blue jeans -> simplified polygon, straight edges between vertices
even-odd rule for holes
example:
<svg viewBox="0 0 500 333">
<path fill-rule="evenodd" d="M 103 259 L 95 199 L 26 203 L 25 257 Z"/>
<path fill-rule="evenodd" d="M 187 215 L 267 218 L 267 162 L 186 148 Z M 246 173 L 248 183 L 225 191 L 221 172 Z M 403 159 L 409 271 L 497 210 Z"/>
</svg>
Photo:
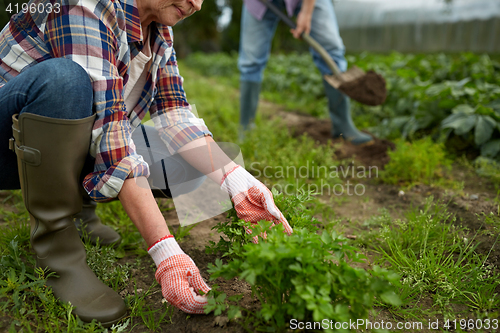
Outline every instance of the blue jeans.
<svg viewBox="0 0 500 333">
<path fill-rule="evenodd" d="M 267 10 L 262 20 L 260 21 L 254 18 L 243 5 L 241 24 L 240 43 L 239 52 L 238 67 L 240 71 L 240 80 L 254 82 L 262 82 L 262 74 L 269 58 L 271 48 L 271 44 L 279 19 L 272 11 Z M 345 52 L 345 48 L 339 33 L 338 25 L 333 6 L 332 0 L 316 0 L 311 23 L 311 30 L 310 35 L 326 50 L 336 63 L 341 71 L 347 70 L 347 62 L 344 56 Z M 331 71 L 318 53 L 311 48 L 310 49 L 315 64 L 320 71 L 322 75 L 332 75 Z M 273 3 L 285 13 L 284 0 L 275 0 Z M 300 6 L 295 11 L 296 16 L 300 10 Z"/>
<path fill-rule="evenodd" d="M 42 62 L 32 67 L 22 71 L 19 75 L 9 80 L 0 90 L 0 189 L 5 190 L 20 189 L 16 154 L 9 149 L 8 142 L 12 135 L 12 115 L 27 112 L 53 118 L 66 119 L 80 119 L 93 115 L 93 91 L 88 74 L 82 67 L 75 62 L 62 58 L 54 58 Z M 166 170 L 174 183 L 181 183 L 187 180 L 203 176 L 179 156 L 175 156 L 158 161 L 150 161 L 150 169 L 154 175 L 153 179 L 159 188 L 170 194 L 166 177 Z M 147 162 L 152 149 L 167 151 L 166 147 L 161 141 L 159 136 L 153 128 L 140 126 L 132 135 L 138 153 L 143 155 Z M 94 160 L 89 154 L 82 173 L 86 174 L 93 171 Z M 184 186 L 182 189 L 187 191 L 195 189 Z"/>
<path fill-rule="evenodd" d="M 27 112 L 53 118 L 66 119 L 81 119 L 92 115 L 93 92 L 89 77 L 85 70 L 78 64 L 70 60 L 62 58 L 56 58 L 47 60 L 24 70 L 18 75 L 7 82 L 0 90 L 0 189 L 20 189 L 18 174 L 16 154 L 9 149 L 8 142 L 12 135 L 12 115 Z"/>
</svg>

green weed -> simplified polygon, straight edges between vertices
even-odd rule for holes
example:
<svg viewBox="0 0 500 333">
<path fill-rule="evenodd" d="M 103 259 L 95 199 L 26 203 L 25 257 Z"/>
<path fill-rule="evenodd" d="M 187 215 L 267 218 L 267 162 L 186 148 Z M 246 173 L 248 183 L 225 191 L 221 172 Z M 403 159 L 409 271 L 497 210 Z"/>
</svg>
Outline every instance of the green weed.
<svg viewBox="0 0 500 333">
<path fill-rule="evenodd" d="M 365 52 L 346 56 L 349 63 L 354 63 L 363 70 L 372 69 L 383 75 L 390 91 L 384 104 L 376 107 L 367 106 L 354 102 L 352 113 L 357 126 L 361 128 L 366 128 L 379 137 L 394 139 L 402 137 L 414 139 L 430 134 L 436 139 L 441 136 L 450 143 L 457 137 L 464 141 L 466 146 L 480 152 L 482 156 L 499 159 L 500 155 L 500 91 L 497 84 L 500 79 L 498 69 L 500 65 L 487 54 L 462 53 L 458 54 L 403 54 L 395 52 L 388 54 L 375 54 Z M 267 66 L 262 85 L 263 97 L 270 101 L 284 105 L 287 109 L 307 113 L 317 117 L 326 117 L 326 100 L 320 74 L 317 70 L 309 54 L 293 54 L 276 54 L 271 57 Z M 230 55 L 216 54 L 193 54 L 185 60 L 188 65 L 205 75 L 214 76 L 232 86 L 237 86 L 239 77 L 236 70 L 237 54 Z"/>
<path fill-rule="evenodd" d="M 500 163 L 492 159 L 487 158 L 483 157 L 478 157 L 473 164 L 476 170 L 477 174 L 490 180 L 494 183 L 497 187 L 500 186 Z"/>
<path fill-rule="evenodd" d="M 446 184 L 446 180 L 449 179 L 448 174 L 451 169 L 451 160 L 447 158 L 442 144 L 434 143 L 428 136 L 426 138 L 414 141 L 411 143 L 400 140 L 396 142 L 396 150 L 388 152 L 390 159 L 381 173 L 381 180 L 386 183 L 397 185 L 413 185 L 419 183 L 434 185 Z"/>
<path fill-rule="evenodd" d="M 173 230 L 175 229 L 169 226 L 169 229 L 172 235 L 174 235 L 174 237 L 177 242 L 181 242 L 188 236 L 189 236 L 191 230 L 195 227 L 196 227 L 196 224 L 191 224 L 193 225 L 186 226 L 184 227 L 179 225 L 176 229 L 177 230 Z"/>
<path fill-rule="evenodd" d="M 103 328 L 98 322 L 84 323 L 73 314 L 73 307 L 56 299 L 50 288 L 46 286 L 46 279 L 53 273 L 49 273 L 40 268 L 35 269 L 35 259 L 29 242 L 30 234 L 29 215 L 24 208 L 20 191 L 11 191 L 5 200 L 13 209 L 9 210 L 3 209 L 0 212 L 3 222 L 0 227 L 0 315 L 3 319 L 0 323 L 0 330 L 8 332 L 51 332 L 55 333 L 70 332 L 126 332 L 129 328 L 130 320 L 122 322 L 110 328 Z M 116 290 L 123 288 L 128 282 L 131 266 L 117 264 L 118 250 L 99 246 L 93 246 L 87 243 L 86 247 L 88 264 L 102 281 Z M 118 226 L 117 220 L 123 219 L 123 209 L 115 203 L 110 206 L 104 205 L 98 205 L 98 214 L 108 222 L 112 222 L 113 226 Z M 130 250 L 137 244 L 133 237 L 129 235 L 122 244 L 121 251 Z"/>
</svg>

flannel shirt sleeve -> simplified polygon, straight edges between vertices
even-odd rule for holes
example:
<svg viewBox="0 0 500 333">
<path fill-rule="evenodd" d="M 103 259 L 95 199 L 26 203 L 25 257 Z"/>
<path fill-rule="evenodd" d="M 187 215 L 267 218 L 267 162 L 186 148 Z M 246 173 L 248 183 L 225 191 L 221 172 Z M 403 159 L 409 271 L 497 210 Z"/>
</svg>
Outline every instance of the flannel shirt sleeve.
<svg viewBox="0 0 500 333">
<path fill-rule="evenodd" d="M 203 120 L 195 115 L 192 111 L 191 105 L 187 101 L 185 92 L 183 88 L 183 79 L 179 73 L 176 57 L 175 50 L 172 50 L 171 56 L 167 61 L 165 66 L 159 68 L 159 77 L 156 87 L 156 94 L 152 105 L 150 109 L 150 114 L 156 129 L 159 133 L 162 140 L 166 145 L 170 153 L 173 154 L 184 145 L 192 141 L 212 134 L 208 129 Z"/>
<path fill-rule="evenodd" d="M 93 0 L 85 2 L 85 6 L 81 5 L 69 6 L 61 10 L 61 14 L 49 15 L 45 29 L 46 43 L 53 57 L 62 57 L 70 59 L 81 65 L 89 74 L 94 92 L 94 106 L 97 116 L 93 128 L 90 154 L 95 157 L 94 172 L 85 176 L 83 185 L 93 200 L 98 201 L 107 201 L 117 196 L 127 178 L 149 175 L 148 165 L 141 156 L 136 153 L 134 144 L 131 138 L 131 126 L 128 119 L 122 95 L 123 87 L 123 80 L 117 67 L 124 66 L 118 61 L 116 56 L 120 51 L 119 39 L 123 41 L 124 25 L 117 17 L 115 5 L 112 1 Z"/>
</svg>

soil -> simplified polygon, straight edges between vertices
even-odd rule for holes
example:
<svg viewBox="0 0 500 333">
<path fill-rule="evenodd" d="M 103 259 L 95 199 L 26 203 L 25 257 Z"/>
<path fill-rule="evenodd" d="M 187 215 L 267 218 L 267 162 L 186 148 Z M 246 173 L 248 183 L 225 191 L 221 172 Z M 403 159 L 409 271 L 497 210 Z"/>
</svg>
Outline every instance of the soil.
<svg viewBox="0 0 500 333">
<path fill-rule="evenodd" d="M 388 152 L 395 149 L 395 144 L 389 140 L 377 138 L 372 134 L 374 141 L 368 144 L 362 145 L 355 145 L 348 142 L 341 138 L 333 139 L 331 135 L 332 126 L 329 119 L 319 119 L 315 117 L 295 112 L 289 112 L 273 110 L 274 116 L 284 120 L 284 121 L 296 137 L 306 134 L 313 139 L 319 144 L 328 144 L 333 145 L 336 149 L 335 153 L 338 160 L 350 160 L 354 159 L 359 163 L 365 166 L 376 166 L 382 170 L 384 166 L 389 160 Z"/>
<path fill-rule="evenodd" d="M 487 230 L 493 231 L 492 226 L 484 224 L 482 214 L 498 213 L 498 204 L 494 200 L 497 194 L 493 185 L 463 167 L 455 166 L 453 177 L 464 181 L 464 190 L 453 192 L 429 186 L 419 185 L 401 194 L 401 187 L 381 184 L 375 179 L 368 179 L 362 182 L 366 191 L 363 195 L 321 196 L 321 200 L 329 204 L 338 219 L 342 221 L 338 226 L 339 230 L 353 238 L 368 227 L 363 223 L 380 212 L 383 207 L 388 210 L 393 218 L 404 218 L 404 213 L 413 207 L 421 207 L 427 198 L 432 195 L 438 200 L 448 203 L 449 212 L 455 215 L 457 223 L 470 229 L 470 239 L 479 231 Z M 272 105 L 272 114 L 281 118 L 295 135 L 309 135 L 320 144 L 331 144 L 335 149 L 337 158 L 345 160 L 352 164 L 383 167 L 389 160 L 388 151 L 394 149 L 394 143 L 376 138 L 373 144 L 365 146 L 355 146 L 339 140 L 330 140 L 330 121 L 304 115 L 280 111 L 276 112 L 276 106 Z M 205 254 L 204 248 L 210 240 L 215 241 L 219 240 L 219 235 L 211 229 L 218 222 L 226 220 L 226 215 L 222 214 L 196 225 L 180 243 L 181 247 L 196 263 L 202 276 L 210 286 L 218 284 L 219 290 L 230 295 L 244 293 L 243 306 L 250 311 L 257 309 L 258 301 L 252 297 L 249 285 L 236 279 L 229 281 L 218 280 L 210 281 L 207 265 L 214 262 L 217 256 Z M 238 322 L 228 322 L 226 317 L 210 315 L 188 315 L 174 308 L 171 322 L 162 323 L 159 332 L 194 332 L 198 333 L 241 332 L 245 331 Z M 134 254 L 121 259 L 120 264 L 129 263 L 134 266 L 129 285 L 120 293 L 123 297 L 134 294 L 134 280 L 138 292 L 145 292 L 153 285 L 151 294 L 147 298 L 147 305 L 155 309 L 161 309 L 163 300 L 159 286 L 154 284 L 154 264 L 148 255 L 138 258 Z M 477 252 L 487 254 L 491 251 L 488 262 L 500 268 L 500 247 L 495 245 L 495 237 L 485 234 L 477 235 L 475 240 L 480 241 Z M 175 210 L 166 210 L 163 215 L 176 232 L 180 226 Z M 132 333 L 149 332 L 142 322 L 142 318 L 133 318 Z M 378 309 L 377 320 L 394 320 L 388 312 Z M 0 191 L 0 200 L 2 207 L 6 205 L 8 193 Z M 173 207 L 172 201 L 167 199 L 159 199 L 162 206 Z M 0 331 L 3 323 L 8 322 L 7 318 L 0 318 Z M 271 112 L 264 110 L 264 115 L 270 116 Z M 263 108 L 269 107 L 270 103 L 263 103 Z M 1 218 L 0 223 L 5 223 Z"/>
<path fill-rule="evenodd" d="M 346 82 L 340 85 L 339 90 L 341 91 L 353 99 L 363 104 L 374 106 L 383 104 L 387 96 L 386 83 L 385 79 L 383 77 L 372 70 L 366 72 L 366 74 L 353 81 Z"/>
</svg>

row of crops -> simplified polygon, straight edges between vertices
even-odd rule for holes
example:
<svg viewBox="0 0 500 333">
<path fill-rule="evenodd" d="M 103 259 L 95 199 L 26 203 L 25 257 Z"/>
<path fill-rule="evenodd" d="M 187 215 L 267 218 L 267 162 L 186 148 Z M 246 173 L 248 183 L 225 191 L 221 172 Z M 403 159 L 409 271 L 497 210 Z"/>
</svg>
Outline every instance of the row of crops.
<svg viewBox="0 0 500 333">
<path fill-rule="evenodd" d="M 354 114 L 357 122 L 379 137 L 393 139 L 400 137 L 412 139 L 430 135 L 435 140 L 447 143 L 449 147 L 458 151 L 472 151 L 474 156 L 480 155 L 489 160 L 500 161 L 500 68 L 500 61 L 485 54 L 481 55 L 469 53 L 453 54 L 436 54 L 426 55 L 393 53 L 386 55 L 363 53 L 347 56 L 348 62 L 364 69 L 374 69 L 386 78 L 389 95 L 383 106 L 369 107 L 354 103 Z M 274 102 L 285 104 L 317 116 L 325 116 L 326 102 L 321 81 L 321 75 L 314 65 L 309 54 L 272 55 L 266 70 L 262 89 L 264 97 Z M 186 59 L 185 63 L 205 75 L 211 76 L 224 77 L 236 86 L 238 81 L 237 54 L 193 54 Z"/>
</svg>

